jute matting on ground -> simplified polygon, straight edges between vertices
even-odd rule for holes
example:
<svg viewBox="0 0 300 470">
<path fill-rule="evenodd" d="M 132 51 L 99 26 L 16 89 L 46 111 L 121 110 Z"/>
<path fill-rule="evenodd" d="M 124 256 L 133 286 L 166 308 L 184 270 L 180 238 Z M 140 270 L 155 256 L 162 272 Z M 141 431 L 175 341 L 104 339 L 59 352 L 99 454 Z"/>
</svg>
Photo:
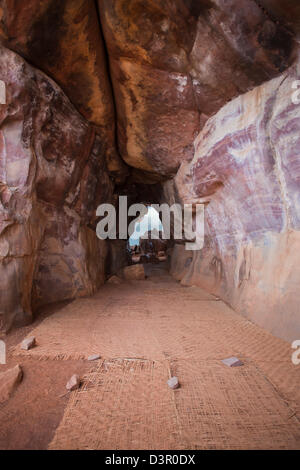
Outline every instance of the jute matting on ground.
<svg viewBox="0 0 300 470">
<path fill-rule="evenodd" d="M 94 298 L 76 300 L 43 322 L 28 335 L 36 337 L 37 347 L 27 352 L 15 348 L 14 355 L 24 355 L 40 359 L 86 358 L 93 353 L 101 354 L 101 361 L 93 365 L 80 390 L 72 393 L 63 418 L 50 445 L 51 449 L 287 449 L 300 448 L 299 406 L 300 402 L 300 366 L 294 366 L 291 361 L 291 345 L 277 338 L 233 312 L 229 307 L 200 289 L 182 287 L 166 279 L 163 284 L 145 281 L 104 287 Z M 220 360 L 230 356 L 237 356 L 244 361 L 244 367 L 228 368 Z M 165 383 L 171 375 L 178 375 L 181 386 L 176 392 L 169 389 Z"/>
<path fill-rule="evenodd" d="M 169 361 L 114 360 L 110 361 L 106 360 L 101 363 L 96 370 L 86 377 L 85 386 L 78 392 L 73 393 L 61 423 L 49 447 L 51 449 L 240 449 L 298 449 L 300 444 L 299 422 L 268 380 L 250 363 L 245 368 L 226 369 L 217 361 L 194 361 L 184 360 L 174 361 L 171 365 L 181 381 L 181 388 L 176 391 L 169 390 L 165 383 L 169 376 Z"/>
</svg>

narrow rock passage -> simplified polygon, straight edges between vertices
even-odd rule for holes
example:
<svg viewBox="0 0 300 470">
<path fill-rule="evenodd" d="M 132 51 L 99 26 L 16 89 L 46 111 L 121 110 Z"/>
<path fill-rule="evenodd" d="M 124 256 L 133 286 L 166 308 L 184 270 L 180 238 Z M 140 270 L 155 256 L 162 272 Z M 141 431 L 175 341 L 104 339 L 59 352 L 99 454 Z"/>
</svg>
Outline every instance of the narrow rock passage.
<svg viewBox="0 0 300 470">
<path fill-rule="evenodd" d="M 183 288 L 158 267 L 147 266 L 148 280 L 125 282 L 120 285 L 106 285 L 92 298 L 76 300 L 47 318 L 29 333 L 37 338 L 37 347 L 29 351 L 21 351 L 18 344 L 13 350 L 13 355 L 21 363 L 24 358 L 33 360 L 44 359 L 51 362 L 54 376 L 56 364 L 77 360 L 85 360 L 92 354 L 100 353 L 101 359 L 91 365 L 80 390 L 71 393 L 64 415 L 49 446 L 52 449 L 262 449 L 287 449 L 300 447 L 299 407 L 300 399 L 300 370 L 291 363 L 291 346 L 249 322 L 213 296 L 197 287 Z M 243 367 L 229 368 L 220 361 L 234 355 L 244 362 Z M 174 391 L 168 388 L 167 381 L 173 374 L 179 378 L 180 388 Z"/>
</svg>

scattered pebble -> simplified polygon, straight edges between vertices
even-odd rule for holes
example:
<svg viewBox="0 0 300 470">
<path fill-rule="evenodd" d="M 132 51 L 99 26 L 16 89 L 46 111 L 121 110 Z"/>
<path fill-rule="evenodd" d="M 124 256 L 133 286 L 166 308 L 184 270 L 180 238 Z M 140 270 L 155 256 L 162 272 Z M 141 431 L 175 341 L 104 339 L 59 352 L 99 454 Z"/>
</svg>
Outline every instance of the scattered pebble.
<svg viewBox="0 0 300 470">
<path fill-rule="evenodd" d="M 245 364 L 236 357 L 231 357 L 223 360 L 222 359 L 223 364 L 224 364 L 229 367 L 236 367 L 244 365 Z"/>
<path fill-rule="evenodd" d="M 173 389 L 173 390 L 178 388 L 179 386 L 179 382 L 177 377 L 175 376 L 173 377 L 171 377 L 167 382 L 168 386 L 172 389 Z"/>
<path fill-rule="evenodd" d="M 93 354 L 95 355 L 92 355 L 88 357 L 88 361 L 95 361 L 100 359 L 102 357 L 98 354 Z"/>
<path fill-rule="evenodd" d="M 21 349 L 25 350 L 29 350 L 35 346 L 36 345 L 36 341 L 35 337 L 31 337 L 24 339 L 21 344 Z"/>
<path fill-rule="evenodd" d="M 80 386 L 80 379 L 78 375 L 76 374 L 74 374 L 70 379 L 67 384 L 66 387 L 67 390 L 72 391 L 78 389 Z"/>
</svg>

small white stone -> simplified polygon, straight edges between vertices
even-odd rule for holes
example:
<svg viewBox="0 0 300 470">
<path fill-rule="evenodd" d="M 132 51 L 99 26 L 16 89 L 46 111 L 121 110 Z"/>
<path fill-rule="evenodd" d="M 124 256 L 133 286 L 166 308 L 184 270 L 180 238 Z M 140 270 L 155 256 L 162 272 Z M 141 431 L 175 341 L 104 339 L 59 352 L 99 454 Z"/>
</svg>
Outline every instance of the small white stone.
<svg viewBox="0 0 300 470">
<path fill-rule="evenodd" d="M 78 375 L 76 374 L 74 374 L 70 379 L 67 384 L 66 386 L 67 390 L 72 391 L 78 389 L 80 386 L 80 379 Z"/>
<path fill-rule="evenodd" d="M 98 360 L 102 357 L 98 354 L 93 354 L 95 355 L 92 355 L 88 357 L 88 361 L 93 361 Z"/>
<path fill-rule="evenodd" d="M 31 337 L 24 339 L 21 344 L 21 349 L 26 350 L 28 350 L 32 348 L 36 345 L 36 342 L 35 337 Z"/>
<path fill-rule="evenodd" d="M 233 367 L 242 366 L 243 364 L 242 360 L 241 362 L 237 357 L 231 357 L 223 360 L 222 361 L 225 365 L 229 367 Z"/>
<path fill-rule="evenodd" d="M 172 389 L 173 389 L 173 390 L 178 388 L 179 386 L 179 382 L 177 377 L 175 376 L 173 377 L 171 377 L 167 382 L 168 386 Z"/>
</svg>

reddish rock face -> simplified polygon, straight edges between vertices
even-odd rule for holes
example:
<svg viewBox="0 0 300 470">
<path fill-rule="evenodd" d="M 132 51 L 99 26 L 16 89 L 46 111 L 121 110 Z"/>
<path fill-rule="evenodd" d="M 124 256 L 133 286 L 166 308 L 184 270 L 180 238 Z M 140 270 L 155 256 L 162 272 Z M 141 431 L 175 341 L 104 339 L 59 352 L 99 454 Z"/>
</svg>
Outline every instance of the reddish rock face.
<svg viewBox="0 0 300 470">
<path fill-rule="evenodd" d="M 181 258 L 181 277 L 178 273 L 179 262 L 174 261 L 174 275 L 184 278 L 183 283 L 200 283 L 224 298 L 239 311 L 276 334 L 291 340 L 300 334 L 298 315 L 298 293 L 296 288 L 300 280 L 299 260 L 300 196 L 300 174 L 298 160 L 300 144 L 300 107 L 292 102 L 293 83 L 299 75 L 295 66 L 288 73 L 261 86 L 229 103 L 210 119 L 195 141 L 195 155 L 193 161 L 182 170 L 185 178 L 181 175 L 175 180 L 182 202 L 205 203 L 205 245 L 203 251 L 191 253 L 192 261 L 185 265 L 187 253 L 174 252 Z M 188 184 L 181 183 L 188 180 Z"/>
<path fill-rule="evenodd" d="M 101 0 L 99 4 L 104 36 L 108 51 L 118 119 L 118 140 L 122 157 L 129 165 L 144 171 L 156 173 L 163 176 L 173 176 L 182 161 L 190 161 L 193 157 L 192 141 L 208 117 L 222 107 L 227 101 L 283 71 L 289 65 L 293 43 L 291 37 L 281 25 L 273 22 L 255 2 L 248 0 L 237 1 L 233 0 L 163 2 L 159 0 L 148 2 L 120 0 Z"/>
<path fill-rule="evenodd" d="M 42 2 L 35 0 L 30 0 L 23 2 L 12 0 L 2 0 L 2 35 L 3 41 L 6 45 L 52 77 L 61 86 L 77 109 L 89 120 L 99 126 L 108 126 L 113 124 L 114 114 L 111 92 L 106 67 L 106 60 L 97 15 L 95 4 L 92 0 L 63 0 L 58 2 L 54 0 L 46 0 Z"/>
<path fill-rule="evenodd" d="M 292 60 L 293 38 L 287 28 L 276 20 L 277 8 L 273 16 L 259 3 L 252 0 L 180 0 L 176 1 L 106 0 L 78 0 L 46 1 L 28 0 L 26 4 L 10 0 L 2 0 L 0 31 L 2 43 L 51 76 L 62 88 L 80 113 L 97 126 L 102 142 L 106 147 L 106 157 L 108 169 L 118 183 L 126 176 L 126 168 L 119 157 L 118 150 L 128 165 L 142 172 L 149 179 L 162 180 L 175 174 L 182 161 L 190 161 L 193 157 L 193 140 L 207 119 L 232 98 L 277 75 L 287 67 Z M 291 0 L 285 16 L 288 22 L 296 8 Z M 117 143 L 115 139 L 115 108 L 117 112 Z M 275 2 L 270 2 L 272 11 Z"/>
<path fill-rule="evenodd" d="M 293 0 L 48 0 L 0 0 L 0 79 L 6 84 L 6 104 L 0 104 L 0 315 L 2 328 L 31 321 L 33 308 L 52 302 L 92 294 L 104 280 L 106 273 L 113 273 L 125 264 L 125 241 L 109 243 L 107 258 L 107 244 L 95 238 L 96 208 L 102 202 L 115 202 L 119 194 L 128 194 L 130 202 L 158 203 L 162 200 L 206 204 L 206 235 L 204 249 L 196 253 L 186 252 L 183 246 L 175 246 L 172 267 L 173 274 L 184 283 L 199 283 L 218 293 L 238 310 L 279 335 L 289 337 L 300 328 L 296 316 L 300 275 L 297 262 L 299 247 L 299 107 L 291 102 L 291 85 L 300 76 L 295 68 L 281 75 L 295 61 L 300 24 L 299 0 Z"/>
<path fill-rule="evenodd" d="M 0 117 L 1 157 L 0 161 L 1 197 L 0 215 L 1 297 L 2 327 L 7 328 L 13 323 L 23 323 L 31 319 L 31 304 L 42 304 L 92 293 L 104 280 L 104 268 L 105 246 L 97 239 L 93 230 L 96 208 L 99 203 L 110 200 L 112 196 L 112 185 L 107 174 L 105 163 L 105 154 L 94 128 L 81 117 L 57 85 L 41 73 L 31 67 L 14 53 L 2 47 L 0 51 L 1 57 L 0 79 L 6 83 L 6 105 L 1 105 Z M 100 263 L 94 267 L 92 261 L 98 253 Z M 35 294 L 31 299 L 32 288 Z"/>
<path fill-rule="evenodd" d="M 125 168 L 117 152 L 114 139 L 115 133 L 114 104 L 107 69 L 107 64 L 98 17 L 96 5 L 93 0 L 49 0 L 29 0 L 25 2 L 20 2 L 13 0 L 1 0 L 1 6 L 2 20 L 0 26 L 0 32 L 3 44 L 10 49 L 18 53 L 31 63 L 54 79 L 67 95 L 71 102 L 84 117 L 97 126 L 103 142 L 106 146 L 108 168 L 116 177 L 121 179 L 125 172 Z"/>
</svg>

